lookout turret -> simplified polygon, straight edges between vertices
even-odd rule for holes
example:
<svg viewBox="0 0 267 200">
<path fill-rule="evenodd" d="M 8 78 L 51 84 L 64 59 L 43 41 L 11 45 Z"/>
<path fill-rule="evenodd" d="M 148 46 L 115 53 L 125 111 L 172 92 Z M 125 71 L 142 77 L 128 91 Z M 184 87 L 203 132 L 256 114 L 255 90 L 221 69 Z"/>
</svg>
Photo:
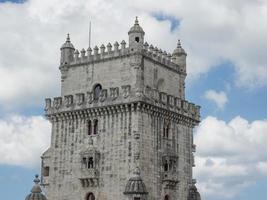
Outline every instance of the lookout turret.
<svg viewBox="0 0 267 200">
<path fill-rule="evenodd" d="M 185 73 L 186 71 L 186 58 L 187 54 L 183 48 L 181 44 L 181 42 L 182 41 L 178 40 L 177 46 L 172 55 L 172 62 L 179 65 L 182 69 Z"/>
<path fill-rule="evenodd" d="M 140 25 L 139 24 L 137 16 L 135 22 L 134 26 L 132 26 L 128 33 L 129 37 L 129 47 L 131 51 L 141 48 L 143 48 L 144 41 L 144 37 L 145 33 Z"/>
<path fill-rule="evenodd" d="M 61 50 L 61 54 L 60 65 L 65 65 L 70 64 L 70 62 L 74 60 L 74 53 L 75 49 L 73 45 L 70 40 L 69 34 L 67 34 L 67 38 L 65 43 L 64 43 L 60 49 Z"/>
</svg>

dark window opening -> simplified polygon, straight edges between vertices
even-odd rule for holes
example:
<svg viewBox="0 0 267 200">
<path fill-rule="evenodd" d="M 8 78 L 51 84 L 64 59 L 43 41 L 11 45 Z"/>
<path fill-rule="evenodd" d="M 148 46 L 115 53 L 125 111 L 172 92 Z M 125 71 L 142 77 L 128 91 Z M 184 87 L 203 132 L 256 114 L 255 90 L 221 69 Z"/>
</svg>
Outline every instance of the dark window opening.
<svg viewBox="0 0 267 200">
<path fill-rule="evenodd" d="M 49 167 L 47 165 L 46 167 L 44 167 L 43 171 L 44 169 L 43 173 L 44 178 L 45 177 L 49 176 Z"/>
<path fill-rule="evenodd" d="M 89 193 L 87 196 L 86 200 L 95 200 L 95 197 L 93 193 Z"/>
<path fill-rule="evenodd" d="M 134 197 L 134 200 L 141 200 L 141 198 L 139 197 Z"/>
<path fill-rule="evenodd" d="M 135 40 L 138 44 L 140 40 L 139 37 L 135 37 Z"/>
<path fill-rule="evenodd" d="M 95 167 L 92 165 L 94 165 L 93 158 L 94 157 L 89 157 L 88 164 L 88 169 Z"/>
<path fill-rule="evenodd" d="M 92 127 L 91 120 L 89 120 L 88 123 L 88 135 L 91 135 L 92 131 Z"/>
<path fill-rule="evenodd" d="M 94 134 L 97 134 L 98 132 L 98 120 L 94 120 Z"/>
<path fill-rule="evenodd" d="M 169 196 L 167 194 L 164 198 L 164 200 L 169 200 Z"/>
<path fill-rule="evenodd" d="M 167 124 L 165 133 L 165 137 L 168 138 L 169 138 L 169 124 Z"/>
<path fill-rule="evenodd" d="M 165 172 L 168 171 L 168 165 L 167 161 L 165 161 L 164 166 L 164 170 Z"/>
<path fill-rule="evenodd" d="M 163 129 L 163 137 L 168 139 L 169 138 L 170 124 L 164 124 Z"/>
<path fill-rule="evenodd" d="M 102 88 L 103 87 L 99 84 L 98 84 L 94 87 L 93 91 L 94 95 L 94 99 L 97 100 L 99 99 Z"/>
</svg>

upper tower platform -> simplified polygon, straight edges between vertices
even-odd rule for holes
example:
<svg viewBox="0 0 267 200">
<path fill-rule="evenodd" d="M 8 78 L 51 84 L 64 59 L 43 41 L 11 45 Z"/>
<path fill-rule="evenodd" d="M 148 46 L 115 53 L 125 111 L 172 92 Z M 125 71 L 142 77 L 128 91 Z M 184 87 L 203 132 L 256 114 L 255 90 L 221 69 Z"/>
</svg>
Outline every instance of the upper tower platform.
<svg viewBox="0 0 267 200">
<path fill-rule="evenodd" d="M 61 97 L 55 98 L 53 102 L 49 99 L 46 100 L 46 110 L 48 114 L 64 111 L 78 110 L 82 108 L 100 107 L 141 101 L 177 112 L 183 113 L 198 121 L 199 119 L 199 107 L 185 100 L 186 57 L 187 55 L 179 40 L 177 45 L 172 54 L 145 42 L 145 33 L 143 29 L 140 25 L 137 16 L 134 23 L 128 32 L 129 38 L 129 43 L 128 47 L 123 39 L 121 43 L 116 42 L 112 45 L 110 42 L 105 46 L 103 43 L 100 47 L 96 46 L 93 49 L 89 48 L 78 51 L 71 42 L 68 34 L 66 41 L 61 48 L 60 70 L 61 72 Z"/>
</svg>

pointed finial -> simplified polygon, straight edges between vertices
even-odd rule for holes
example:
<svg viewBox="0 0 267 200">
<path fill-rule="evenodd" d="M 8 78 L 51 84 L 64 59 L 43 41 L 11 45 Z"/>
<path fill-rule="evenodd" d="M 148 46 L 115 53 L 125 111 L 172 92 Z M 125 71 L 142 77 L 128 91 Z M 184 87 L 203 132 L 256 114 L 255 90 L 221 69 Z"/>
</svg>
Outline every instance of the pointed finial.
<svg viewBox="0 0 267 200">
<path fill-rule="evenodd" d="M 35 184 L 39 184 L 40 180 L 38 177 L 40 176 L 37 174 L 36 173 L 35 178 L 33 181 Z"/>
<path fill-rule="evenodd" d="M 138 18 L 138 16 L 136 16 L 135 23 L 135 25 L 139 25 Z"/>
<path fill-rule="evenodd" d="M 180 48 L 181 46 L 181 41 L 182 40 L 178 39 L 177 47 Z"/>
<path fill-rule="evenodd" d="M 66 42 L 70 42 L 70 36 L 68 32 Z"/>
<path fill-rule="evenodd" d="M 138 177 L 138 175 L 139 177 L 141 173 L 140 172 L 140 168 L 138 167 L 136 167 L 133 172 L 134 175 Z"/>
</svg>

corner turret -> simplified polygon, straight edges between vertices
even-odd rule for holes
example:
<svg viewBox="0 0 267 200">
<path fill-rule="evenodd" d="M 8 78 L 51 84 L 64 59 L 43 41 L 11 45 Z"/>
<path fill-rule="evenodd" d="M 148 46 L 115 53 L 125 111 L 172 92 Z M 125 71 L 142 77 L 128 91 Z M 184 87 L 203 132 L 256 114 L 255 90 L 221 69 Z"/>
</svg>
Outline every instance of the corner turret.
<svg viewBox="0 0 267 200">
<path fill-rule="evenodd" d="M 183 71 L 184 72 L 186 72 L 186 58 L 187 54 L 184 49 L 183 49 L 181 45 L 181 41 L 179 39 L 178 42 L 177 46 L 172 55 L 172 62 L 179 65 Z"/>
<path fill-rule="evenodd" d="M 39 186 L 40 181 L 38 177 L 38 175 L 36 175 L 34 181 L 32 181 L 36 184 L 32 187 L 31 193 L 30 194 L 26 196 L 25 200 L 47 200 L 46 196 L 43 193 L 42 195 L 42 191 L 40 185 Z"/>
<path fill-rule="evenodd" d="M 67 38 L 65 43 L 64 43 L 60 49 L 61 51 L 61 55 L 60 64 L 61 66 L 63 65 L 67 65 L 71 63 L 69 62 L 72 62 L 74 58 L 74 53 L 75 49 L 73 45 L 70 40 L 69 34 L 67 34 Z"/>
<path fill-rule="evenodd" d="M 130 178 L 127 183 L 125 188 L 124 195 L 126 195 L 128 198 L 128 200 L 133 200 L 137 199 L 142 200 L 146 200 L 147 198 L 148 193 L 146 189 L 146 187 L 140 175 L 140 170 L 137 166 L 133 173 L 133 177 Z"/>
<path fill-rule="evenodd" d="M 139 24 L 137 16 L 135 22 L 135 23 L 133 27 L 132 26 L 128 33 L 129 37 L 129 45 L 130 51 L 136 51 L 138 49 L 142 49 L 143 47 L 144 41 L 144 37 L 145 33 L 140 25 Z"/>
</svg>

